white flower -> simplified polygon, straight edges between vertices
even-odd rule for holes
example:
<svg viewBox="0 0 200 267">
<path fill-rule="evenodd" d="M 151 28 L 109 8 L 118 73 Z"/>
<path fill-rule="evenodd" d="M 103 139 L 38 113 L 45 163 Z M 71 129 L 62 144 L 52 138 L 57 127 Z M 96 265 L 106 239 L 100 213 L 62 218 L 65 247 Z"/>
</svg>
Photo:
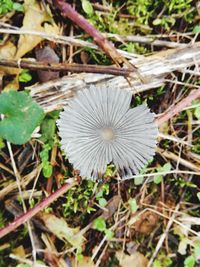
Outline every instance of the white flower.
<svg viewBox="0 0 200 267">
<path fill-rule="evenodd" d="M 154 122 L 154 115 L 145 104 L 130 109 L 130 104 L 132 97 L 132 93 L 128 91 L 119 89 L 94 87 L 94 86 L 78 92 L 74 98 L 68 102 L 57 123 L 61 139 L 61 146 L 68 156 L 69 162 L 73 164 L 75 169 L 80 170 L 80 174 L 89 178 L 96 179 L 100 176 L 105 173 L 108 164 L 113 162 L 119 171 L 122 177 L 129 177 L 139 172 L 153 156 L 155 152 L 157 134 L 158 130 Z"/>
</svg>

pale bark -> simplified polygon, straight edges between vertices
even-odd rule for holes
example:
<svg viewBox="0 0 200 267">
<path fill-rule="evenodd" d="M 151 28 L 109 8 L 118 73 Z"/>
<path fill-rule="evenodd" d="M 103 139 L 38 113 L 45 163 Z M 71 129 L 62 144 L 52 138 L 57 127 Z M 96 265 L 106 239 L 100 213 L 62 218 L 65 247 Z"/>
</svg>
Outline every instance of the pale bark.
<svg viewBox="0 0 200 267">
<path fill-rule="evenodd" d="M 124 77 L 114 77 L 113 75 L 84 73 L 69 75 L 55 81 L 51 81 L 43 84 L 32 86 L 34 87 L 29 88 L 31 96 L 44 108 L 45 112 L 47 112 L 62 108 L 64 104 L 70 98 L 79 90 L 82 90 L 92 84 L 97 85 L 108 86 L 125 89 L 132 90 L 133 94 L 156 88 L 162 85 L 166 82 L 166 77 L 174 71 L 185 73 L 190 66 L 195 66 L 195 70 L 191 72 L 195 75 L 200 75 L 198 68 L 200 61 L 200 42 L 198 42 L 185 48 L 171 49 L 156 53 L 147 57 L 141 56 L 130 61 L 137 67 L 141 77 L 134 73 L 133 73 L 129 79 L 132 86 L 130 86 Z M 199 86 L 195 86 L 192 88 L 196 88 Z M 169 83 L 169 76 L 168 81 Z"/>
</svg>

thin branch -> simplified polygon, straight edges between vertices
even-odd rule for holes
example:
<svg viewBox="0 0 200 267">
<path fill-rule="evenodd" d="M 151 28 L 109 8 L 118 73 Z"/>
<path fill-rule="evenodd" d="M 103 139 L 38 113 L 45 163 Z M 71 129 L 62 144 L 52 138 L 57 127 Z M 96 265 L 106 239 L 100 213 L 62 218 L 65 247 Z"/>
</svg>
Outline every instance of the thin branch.
<svg viewBox="0 0 200 267">
<path fill-rule="evenodd" d="M 46 198 L 41 202 L 31 209 L 29 210 L 25 213 L 18 217 L 11 223 L 5 227 L 1 229 L 0 230 L 0 238 L 4 237 L 6 235 L 14 230 L 29 220 L 34 216 L 40 211 L 49 205 L 53 202 L 59 197 L 61 196 L 71 188 L 77 184 L 78 183 L 73 180 L 75 179 L 68 179 L 66 184 L 64 185 L 49 196 Z"/>
<path fill-rule="evenodd" d="M 24 60 L 15 61 L 17 60 L 9 60 L 1 59 L 0 64 L 2 66 L 10 67 L 23 68 L 35 70 L 39 70 L 60 71 L 68 71 L 76 73 L 83 73 L 81 72 L 90 73 L 96 73 L 107 74 L 116 75 L 127 76 L 134 70 L 130 69 L 121 68 L 110 66 L 105 66 L 89 65 L 77 64 L 57 63 L 36 62 L 32 61 Z"/>
<path fill-rule="evenodd" d="M 124 63 L 133 70 L 136 69 L 133 65 L 118 53 L 118 52 L 112 43 L 112 42 L 109 41 L 92 25 L 82 16 L 70 5 L 62 0 L 55 0 L 54 2 L 56 7 L 60 10 L 63 17 L 67 17 L 68 18 L 76 24 L 91 36 L 92 36 L 94 41 L 106 54 L 110 56 L 117 65 L 121 65 Z"/>
<path fill-rule="evenodd" d="M 41 84 L 37 84 L 28 88 L 32 97 L 44 108 L 45 112 L 49 112 L 57 109 L 61 109 L 68 99 L 75 95 L 78 90 L 82 90 L 92 84 L 95 85 L 111 86 L 115 88 L 127 89 L 131 90 L 134 94 L 146 91 L 163 85 L 167 82 L 173 82 L 173 80 L 166 80 L 167 76 L 174 71 L 179 71 L 200 63 L 200 41 L 191 46 L 183 49 L 170 49 L 160 52 L 158 52 L 153 55 L 137 58 L 132 61 L 134 65 L 136 65 L 140 74 L 144 78 L 145 82 L 143 84 L 135 73 L 131 73 L 129 78 L 133 88 L 130 88 L 123 76 L 115 76 L 90 73 L 84 73 L 65 76 L 59 79 Z M 186 84 L 186 86 L 190 86 L 194 89 L 200 89 L 200 86 L 192 84 Z M 55 90 L 56 88 L 60 90 Z"/>
<path fill-rule="evenodd" d="M 191 105 L 192 101 L 198 98 L 200 98 L 200 89 L 196 90 L 194 90 L 186 97 L 173 107 L 166 113 L 157 119 L 156 122 L 159 126 L 160 125 L 170 119 L 174 116 L 179 113 L 185 108 L 190 105 Z"/>
</svg>

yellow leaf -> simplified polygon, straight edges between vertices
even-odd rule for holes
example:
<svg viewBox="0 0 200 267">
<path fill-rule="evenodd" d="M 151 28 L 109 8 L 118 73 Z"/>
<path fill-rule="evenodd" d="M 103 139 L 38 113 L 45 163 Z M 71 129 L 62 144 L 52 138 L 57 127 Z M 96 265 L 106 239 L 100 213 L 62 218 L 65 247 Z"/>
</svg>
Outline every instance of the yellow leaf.
<svg viewBox="0 0 200 267">
<path fill-rule="evenodd" d="M 16 51 L 16 47 L 12 42 L 8 41 L 4 44 L 5 45 L 0 46 L 0 59 L 12 59 L 15 55 Z"/>
<path fill-rule="evenodd" d="M 70 228 L 66 222 L 63 218 L 59 218 L 52 214 L 48 214 L 44 213 L 39 215 L 41 216 L 40 217 L 43 221 L 48 229 L 56 236 L 60 239 L 71 244 L 72 246 L 76 248 L 80 248 L 82 246 L 84 239 L 84 238 L 82 234 L 79 229 L 80 228 Z"/>
<path fill-rule="evenodd" d="M 8 41 L 4 44 L 5 45 L 0 46 L 0 59 L 13 59 L 15 56 L 16 51 L 16 47 L 12 42 Z M 0 67 L 0 71 L 2 75 L 6 75 L 4 74 L 10 75 L 10 74 L 12 75 L 19 74 L 20 70 L 16 68 Z"/>
<path fill-rule="evenodd" d="M 58 34 L 59 32 L 59 27 L 54 23 L 50 13 L 45 10 L 40 3 L 34 0 L 26 0 L 24 5 L 25 7 L 25 15 L 23 21 L 23 25 L 21 29 L 22 30 L 34 31 L 48 33 L 54 33 Z M 18 43 L 18 49 L 16 54 L 15 59 L 18 59 L 22 57 L 27 53 L 30 51 L 40 43 L 43 39 L 43 37 L 29 34 L 23 34 L 25 35 L 20 35 L 20 37 Z M 49 22 L 50 23 L 45 23 L 45 22 Z M 51 23 L 53 24 L 48 24 Z"/>
<path fill-rule="evenodd" d="M 22 258 L 25 258 L 26 254 L 26 253 L 23 246 L 21 245 L 16 248 L 14 248 L 12 252 L 13 254 L 18 256 Z"/>
<path fill-rule="evenodd" d="M 117 257 L 120 263 L 120 266 L 123 267 L 137 266 L 142 267 L 146 267 L 148 262 L 148 261 L 144 255 L 138 252 L 136 252 L 130 255 L 124 254 L 124 252 L 122 251 L 118 251 L 116 254 Z"/>
<path fill-rule="evenodd" d="M 0 70 L 0 76 L 2 80 L 3 78 L 3 76 L 6 75 L 16 75 L 16 77 L 4 87 L 4 90 L 8 90 L 13 89 L 17 90 L 19 87 L 18 75 L 20 74 L 21 70 L 21 69 L 16 68 L 2 67 L 1 65 Z M 7 42 L 3 44 L 5 45 L 0 46 L 0 60 L 3 59 L 8 59 L 6 60 L 12 59 L 15 57 L 16 51 L 17 50 L 15 45 L 12 42 L 8 41 Z"/>
</svg>

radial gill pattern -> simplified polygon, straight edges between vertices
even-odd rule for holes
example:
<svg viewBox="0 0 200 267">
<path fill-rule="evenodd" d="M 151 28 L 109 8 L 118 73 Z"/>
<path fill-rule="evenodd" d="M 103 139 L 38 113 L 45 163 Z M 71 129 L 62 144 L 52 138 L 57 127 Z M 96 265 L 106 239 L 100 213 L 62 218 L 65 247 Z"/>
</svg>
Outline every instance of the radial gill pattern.
<svg viewBox="0 0 200 267">
<path fill-rule="evenodd" d="M 157 127 L 154 122 L 154 115 L 145 104 L 130 109 L 130 104 L 132 96 L 131 92 L 122 89 L 102 88 L 93 86 L 88 89 L 83 90 L 78 92 L 77 96 L 68 102 L 57 123 L 59 130 L 59 134 L 61 138 L 61 146 L 68 156 L 69 162 L 73 164 L 75 169 L 79 169 L 81 175 L 95 180 L 105 173 L 108 164 L 113 162 L 117 168 L 122 178 L 130 177 L 139 172 L 149 160 L 151 160 L 155 152 L 156 143 L 156 139 L 158 131 Z"/>
</svg>

